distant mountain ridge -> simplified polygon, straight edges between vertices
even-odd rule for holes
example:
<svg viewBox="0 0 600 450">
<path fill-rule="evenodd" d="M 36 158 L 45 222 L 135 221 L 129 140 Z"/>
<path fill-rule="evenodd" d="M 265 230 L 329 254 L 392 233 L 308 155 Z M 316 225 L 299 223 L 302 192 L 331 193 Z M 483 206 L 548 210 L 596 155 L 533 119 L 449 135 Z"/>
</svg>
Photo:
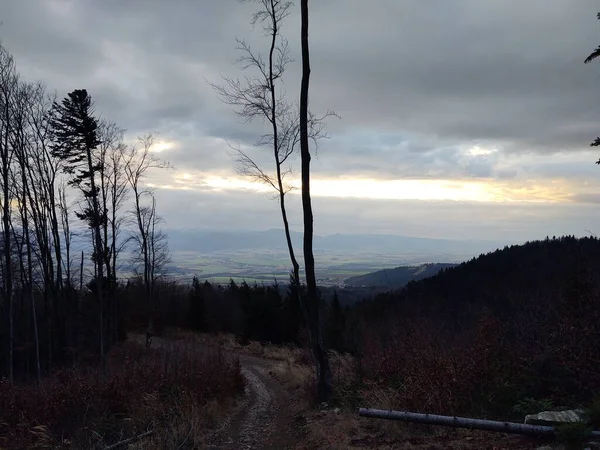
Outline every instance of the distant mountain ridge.
<svg viewBox="0 0 600 450">
<path fill-rule="evenodd" d="M 314 242 L 315 252 L 331 250 L 353 252 L 392 253 L 396 252 L 427 255 L 435 254 L 476 255 L 494 250 L 507 244 L 505 241 L 464 240 L 437 239 L 413 237 L 387 234 L 338 234 L 324 236 L 314 235 Z M 170 250 L 179 251 L 193 251 L 201 253 L 209 253 L 221 251 L 249 249 L 286 249 L 285 235 L 282 229 L 271 229 L 263 231 L 236 231 L 167 229 Z M 291 232 L 294 248 L 302 249 L 302 232 Z"/>
<path fill-rule="evenodd" d="M 456 264 L 450 263 L 431 263 L 415 266 L 404 266 L 391 269 L 385 269 L 359 276 L 350 277 L 343 281 L 345 286 L 364 286 L 398 288 L 403 287 L 411 281 L 416 281 L 436 275 L 442 270 L 456 266 Z"/>
</svg>

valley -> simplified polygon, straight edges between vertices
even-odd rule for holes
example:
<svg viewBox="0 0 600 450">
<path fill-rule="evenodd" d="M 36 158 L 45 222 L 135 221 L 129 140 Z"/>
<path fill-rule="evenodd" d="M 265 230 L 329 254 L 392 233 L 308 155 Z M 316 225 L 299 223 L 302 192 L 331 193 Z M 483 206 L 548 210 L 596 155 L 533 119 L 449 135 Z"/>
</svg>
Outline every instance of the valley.
<svg viewBox="0 0 600 450">
<path fill-rule="evenodd" d="M 282 230 L 274 229 L 263 231 L 229 232 L 210 230 L 168 230 L 172 262 L 167 268 L 168 275 L 184 281 L 190 281 L 194 276 L 216 283 L 226 283 L 230 280 L 262 283 L 287 282 L 289 278 L 290 264 Z M 416 266 L 429 263 L 458 263 L 501 247 L 504 243 L 493 241 L 470 241 L 430 239 L 391 235 L 348 235 L 336 234 L 328 236 L 315 236 L 316 275 L 320 286 L 344 286 L 346 279 L 385 269 L 389 269 L 401 266 Z M 298 261 L 303 272 L 303 262 L 301 248 L 301 233 L 292 233 Z"/>
</svg>

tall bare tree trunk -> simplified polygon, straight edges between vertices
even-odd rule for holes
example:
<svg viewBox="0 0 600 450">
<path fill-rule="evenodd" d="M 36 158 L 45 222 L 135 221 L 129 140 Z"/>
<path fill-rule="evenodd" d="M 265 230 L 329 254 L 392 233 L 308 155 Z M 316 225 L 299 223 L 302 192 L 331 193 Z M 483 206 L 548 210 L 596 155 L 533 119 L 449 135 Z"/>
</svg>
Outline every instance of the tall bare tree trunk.
<svg viewBox="0 0 600 450">
<path fill-rule="evenodd" d="M 171 168 L 170 164 L 155 157 L 151 152 L 155 137 L 152 133 L 140 138 L 140 142 L 143 146 L 143 150 L 133 147 L 126 157 L 124 168 L 126 178 L 134 197 L 134 205 L 133 212 L 137 225 L 137 231 L 135 238 L 139 253 L 136 257 L 144 269 L 143 279 L 144 283 L 147 303 L 147 317 L 146 346 L 150 348 L 152 335 L 154 334 L 154 284 L 155 262 L 151 257 L 151 245 L 154 245 L 154 236 L 150 227 L 156 219 L 154 206 L 155 206 L 153 193 L 151 189 L 140 190 L 140 182 L 148 170 L 155 168 Z M 149 196 L 152 201 L 152 207 L 142 205 L 142 196 Z"/>
<path fill-rule="evenodd" d="M 95 260 L 96 272 L 96 287 L 97 299 L 99 306 L 99 326 L 100 324 L 99 334 L 100 356 L 103 373 L 106 368 L 105 353 L 104 330 L 104 304 L 103 300 L 104 256 L 104 248 L 101 235 L 101 227 L 99 221 L 100 213 L 99 215 L 98 192 L 96 187 L 91 149 L 87 148 L 87 158 L 89 174 L 90 187 L 92 194 L 92 205 L 94 216 L 97 220 L 93 227 L 94 239 Z"/>
<path fill-rule="evenodd" d="M 33 287 L 33 266 L 30 234 L 29 227 L 28 209 L 27 202 L 28 195 L 27 194 L 28 186 L 25 171 L 24 163 L 22 163 L 22 169 L 21 169 L 23 189 L 23 232 L 26 245 L 27 257 L 27 291 L 29 298 L 32 311 L 32 316 L 34 336 L 34 340 L 36 359 L 36 371 L 38 384 L 41 380 L 40 349 L 39 348 L 39 336 L 36 306 Z"/>
<path fill-rule="evenodd" d="M 78 316 L 81 318 L 83 314 L 82 308 L 82 304 L 84 295 L 83 290 L 83 282 L 84 260 L 84 251 L 82 251 L 81 254 L 80 266 L 79 279 L 79 289 L 77 295 L 77 299 L 78 303 L 77 304 Z M 78 338 L 78 344 L 81 349 L 83 346 L 83 330 L 80 323 L 77 330 Z"/>
<path fill-rule="evenodd" d="M 145 288 L 147 308 L 146 348 L 151 347 L 151 339 L 154 332 L 153 309 L 154 309 L 151 283 L 150 276 L 150 266 L 148 238 L 148 232 L 143 221 L 143 210 L 140 202 L 141 194 L 138 189 L 137 180 L 132 186 L 135 198 L 135 211 L 139 234 L 140 248 L 144 271 L 143 279 Z"/>
<path fill-rule="evenodd" d="M 269 54 L 269 87 L 271 99 L 271 120 L 273 132 L 273 144 L 274 156 L 276 163 L 276 175 L 280 207 L 288 251 L 293 268 L 293 278 L 295 285 L 295 291 L 298 295 L 298 300 L 301 306 L 303 305 L 300 295 L 300 285 L 299 264 L 296 258 L 291 235 L 285 202 L 285 188 L 283 184 L 283 179 L 281 165 L 281 147 L 279 135 L 277 102 L 276 93 L 274 67 L 274 54 L 277 49 L 277 37 L 279 33 L 279 23 L 277 11 L 274 0 L 270 0 L 270 12 L 272 19 L 271 42 Z"/>
<path fill-rule="evenodd" d="M 300 98 L 300 139 L 301 161 L 302 199 L 303 210 L 304 236 L 303 244 L 307 289 L 306 304 L 308 312 L 311 344 L 316 364 L 318 394 L 320 402 L 327 402 L 331 394 L 331 375 L 327 353 L 325 349 L 322 337 L 319 313 L 319 300 L 317 290 L 313 249 L 313 217 L 310 192 L 310 158 L 308 124 L 308 100 L 310 73 L 309 46 L 308 41 L 308 0 L 301 0 L 301 39 L 302 61 L 302 74 Z"/>
<path fill-rule="evenodd" d="M 5 114 L 6 126 L 2 151 L 1 150 L 2 168 L 3 198 L 3 210 L 2 214 L 4 241 L 4 283 L 5 299 L 8 307 L 9 345 L 7 354 L 8 374 L 8 378 L 12 381 L 14 377 L 14 328 L 12 284 L 12 274 L 11 235 L 10 216 L 11 218 L 10 195 L 10 173 L 11 169 L 10 165 L 9 144 L 8 137 L 10 126 L 9 122 L 10 118 L 10 103 L 7 95 L 5 109 Z"/>
</svg>

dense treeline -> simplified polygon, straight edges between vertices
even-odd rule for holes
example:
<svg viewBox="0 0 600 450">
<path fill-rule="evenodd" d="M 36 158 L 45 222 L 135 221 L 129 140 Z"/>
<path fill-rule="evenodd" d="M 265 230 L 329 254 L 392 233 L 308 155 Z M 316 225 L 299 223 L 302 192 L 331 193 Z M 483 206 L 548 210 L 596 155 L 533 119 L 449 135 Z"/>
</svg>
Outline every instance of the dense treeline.
<svg viewBox="0 0 600 450">
<path fill-rule="evenodd" d="M 188 328 L 199 332 L 214 333 L 233 333 L 241 344 L 256 341 L 265 343 L 308 346 L 308 334 L 292 278 L 286 286 L 275 283 L 270 285 L 241 283 L 237 284 L 232 280 L 228 285 L 213 284 L 194 278 L 191 285 L 164 281 L 157 284 L 158 311 L 155 331 L 160 334 L 165 327 Z M 336 292 L 332 298 L 321 298 L 321 313 L 325 340 L 329 347 L 342 351 L 352 351 L 356 348 L 355 341 L 355 323 L 349 307 L 341 304 Z M 141 330 L 145 325 L 145 317 L 141 308 L 146 300 L 140 289 L 141 285 L 132 281 L 124 289 L 125 327 L 131 330 Z"/>
<path fill-rule="evenodd" d="M 362 378 L 393 389 L 397 406 L 427 412 L 493 415 L 510 417 L 518 404 L 530 399 L 552 403 L 556 406 L 576 406 L 590 404 L 600 392 L 600 296 L 600 239 L 565 236 L 508 247 L 479 257 L 425 280 L 411 283 L 403 290 L 378 295 L 374 300 L 355 306 L 361 318 L 360 362 Z"/>
<path fill-rule="evenodd" d="M 148 169 L 166 166 L 152 154 L 153 135 L 143 137 L 139 146 L 129 147 L 124 143 L 124 131 L 115 124 L 98 118 L 91 97 L 85 89 L 76 89 L 60 101 L 41 83 L 33 83 L 21 79 L 11 54 L 0 45 L 0 355 L 0 376 L 10 380 L 40 377 L 55 367 L 88 356 L 98 355 L 103 365 L 107 348 L 124 336 L 121 306 L 126 289 L 118 271 L 124 259 L 134 263 L 145 289 L 145 308 L 150 326 L 154 313 L 154 288 L 168 259 L 165 236 L 161 232 L 153 192 L 142 184 Z M 76 236 L 79 242 L 88 242 L 83 253 L 73 250 Z"/>
</svg>

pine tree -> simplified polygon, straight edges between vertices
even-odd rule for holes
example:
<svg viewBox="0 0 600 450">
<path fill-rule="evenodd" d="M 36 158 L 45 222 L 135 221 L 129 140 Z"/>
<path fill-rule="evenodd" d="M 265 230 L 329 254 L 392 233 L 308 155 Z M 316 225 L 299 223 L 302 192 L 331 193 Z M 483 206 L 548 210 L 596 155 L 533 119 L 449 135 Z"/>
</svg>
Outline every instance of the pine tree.
<svg viewBox="0 0 600 450">
<path fill-rule="evenodd" d="M 94 163 L 93 153 L 100 144 L 98 137 L 98 121 L 93 115 L 93 107 L 91 98 L 85 89 L 70 92 L 60 103 L 54 103 L 50 122 L 53 134 L 52 155 L 64 161 L 64 172 L 71 176 L 69 184 L 79 189 L 87 201 L 83 212 L 77 214 L 78 218 L 87 222 L 91 229 L 94 230 L 106 221 L 106 211 L 100 211 L 98 199 L 98 189 L 96 185 L 95 174 L 102 169 Z"/>
<path fill-rule="evenodd" d="M 95 163 L 94 152 L 100 144 L 98 137 L 98 121 L 94 116 L 92 100 L 85 89 L 78 89 L 70 93 L 60 103 L 54 102 L 50 118 L 50 123 L 52 134 L 52 155 L 64 161 L 63 167 L 66 174 L 70 175 L 69 184 L 79 189 L 84 197 L 84 206 L 82 212 L 76 213 L 78 218 L 86 222 L 93 233 L 93 257 L 96 267 L 96 281 L 95 292 L 99 306 L 99 330 L 101 362 L 104 368 L 104 353 L 105 349 L 104 334 L 103 287 L 104 277 L 104 247 L 101 235 L 101 229 L 106 220 L 106 211 L 100 209 L 98 198 L 99 191 L 96 185 L 96 173 L 101 169 Z"/>
</svg>

